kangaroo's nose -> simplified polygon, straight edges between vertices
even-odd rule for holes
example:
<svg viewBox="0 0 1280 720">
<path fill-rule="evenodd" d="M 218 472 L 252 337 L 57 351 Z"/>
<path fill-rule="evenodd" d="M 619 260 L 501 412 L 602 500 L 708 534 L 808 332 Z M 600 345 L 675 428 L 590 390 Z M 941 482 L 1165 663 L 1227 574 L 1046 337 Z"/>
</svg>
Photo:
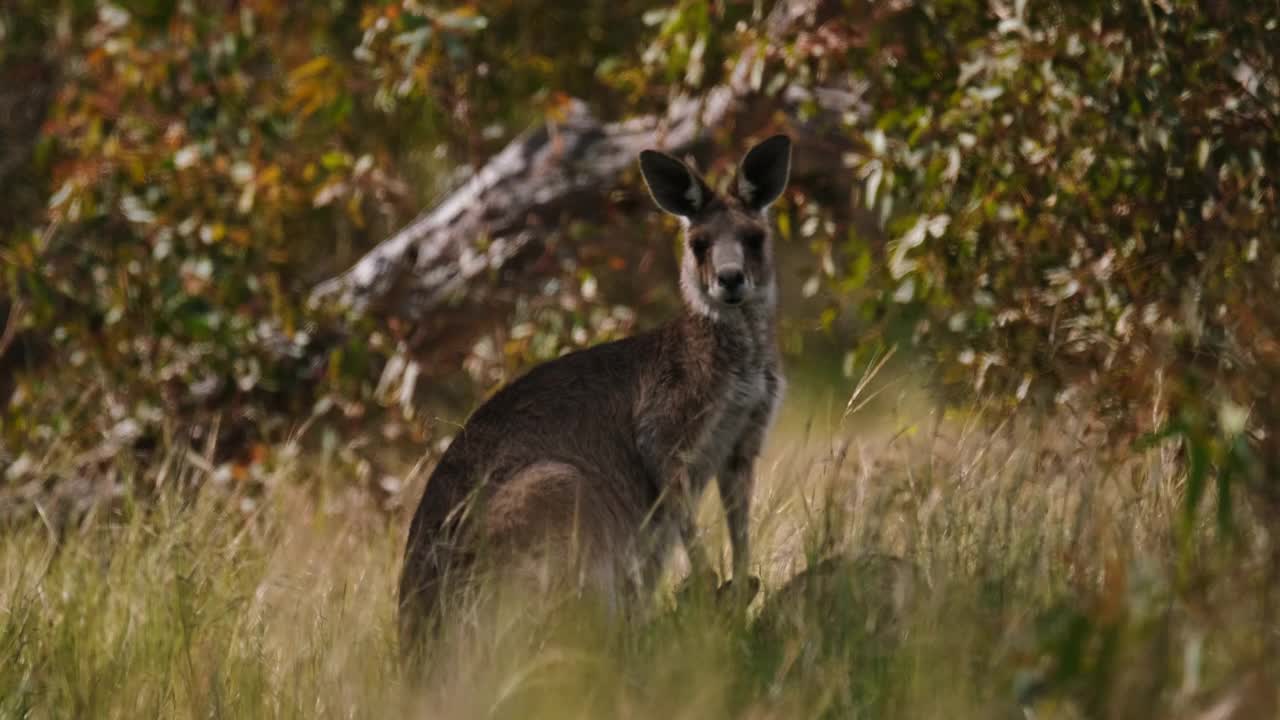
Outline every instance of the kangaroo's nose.
<svg viewBox="0 0 1280 720">
<path fill-rule="evenodd" d="M 727 291 L 733 292 L 739 290 L 745 282 L 745 274 L 741 269 L 733 268 L 719 271 L 717 274 L 718 283 Z"/>
</svg>

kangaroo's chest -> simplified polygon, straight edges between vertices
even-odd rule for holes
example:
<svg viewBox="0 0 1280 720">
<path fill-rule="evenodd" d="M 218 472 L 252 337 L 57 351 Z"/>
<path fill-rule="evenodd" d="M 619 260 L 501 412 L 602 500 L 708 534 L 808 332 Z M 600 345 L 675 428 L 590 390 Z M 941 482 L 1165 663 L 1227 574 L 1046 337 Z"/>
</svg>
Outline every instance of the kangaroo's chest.
<svg viewBox="0 0 1280 720">
<path fill-rule="evenodd" d="M 696 440 L 689 449 L 689 463 L 697 476 L 704 480 L 721 469 L 745 434 L 761 430 L 754 425 L 765 422 L 770 412 L 773 399 L 770 392 L 769 371 L 766 367 L 752 367 L 730 374 L 708 403 Z"/>
</svg>

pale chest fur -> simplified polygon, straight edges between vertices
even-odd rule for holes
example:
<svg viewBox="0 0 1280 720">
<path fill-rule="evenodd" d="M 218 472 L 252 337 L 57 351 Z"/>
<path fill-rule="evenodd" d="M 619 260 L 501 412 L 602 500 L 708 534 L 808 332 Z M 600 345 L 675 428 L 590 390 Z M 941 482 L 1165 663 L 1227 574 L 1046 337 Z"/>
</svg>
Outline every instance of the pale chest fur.
<svg viewBox="0 0 1280 720">
<path fill-rule="evenodd" d="M 733 372 L 724 379 L 723 387 L 706 409 L 699 431 L 689 448 L 686 457 L 693 479 L 700 485 L 723 469 L 730 456 L 740 445 L 747 435 L 765 433 L 777 401 L 777 379 L 770 367 L 758 365 Z"/>
<path fill-rule="evenodd" d="M 695 317 L 673 331 L 670 346 L 690 353 L 667 364 L 640 384 L 635 406 L 636 445 L 658 488 L 666 489 L 671 481 L 687 476 L 690 486 L 685 489 L 698 495 L 710 478 L 721 472 L 736 450 L 753 460 L 778 402 L 782 383 L 780 365 L 770 326 L 741 321 L 734 326 L 714 326 Z"/>
<path fill-rule="evenodd" d="M 717 324 L 714 338 L 713 381 L 707 384 L 706 406 L 687 450 L 686 458 L 697 492 L 710 476 L 721 472 L 733 453 L 739 450 L 745 438 L 753 439 L 746 451 L 753 455 L 759 448 L 759 442 L 771 420 L 780 384 L 780 372 L 772 339 L 771 324 L 767 318 L 744 316 L 738 322 Z"/>
</svg>

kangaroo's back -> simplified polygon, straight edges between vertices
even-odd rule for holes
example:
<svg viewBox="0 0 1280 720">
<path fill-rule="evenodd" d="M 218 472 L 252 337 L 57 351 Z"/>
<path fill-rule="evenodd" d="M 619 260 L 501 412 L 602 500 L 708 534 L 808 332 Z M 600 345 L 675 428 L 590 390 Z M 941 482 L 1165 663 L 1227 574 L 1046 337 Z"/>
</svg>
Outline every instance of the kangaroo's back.
<svg viewBox="0 0 1280 720">
<path fill-rule="evenodd" d="M 440 619 L 441 611 L 483 568 L 549 568 L 604 597 L 611 607 L 652 587 L 671 543 L 682 539 L 695 565 L 707 564 L 692 533 L 694 504 L 712 475 L 720 482 L 734 544 L 734 572 L 746 572 L 746 523 L 752 468 L 781 390 L 781 370 L 774 333 L 776 307 L 771 234 L 764 210 L 783 191 L 789 166 L 790 142 L 781 135 L 757 145 L 744 159 L 732 194 L 719 195 L 682 162 L 658 153 L 642 153 L 641 170 L 658 205 L 685 219 L 686 240 L 680 281 L 687 312 L 656 330 L 561 357 L 537 367 L 492 396 L 467 421 L 433 471 L 411 524 L 400 588 L 401 637 L 407 648 L 421 639 L 423 623 Z"/>
</svg>

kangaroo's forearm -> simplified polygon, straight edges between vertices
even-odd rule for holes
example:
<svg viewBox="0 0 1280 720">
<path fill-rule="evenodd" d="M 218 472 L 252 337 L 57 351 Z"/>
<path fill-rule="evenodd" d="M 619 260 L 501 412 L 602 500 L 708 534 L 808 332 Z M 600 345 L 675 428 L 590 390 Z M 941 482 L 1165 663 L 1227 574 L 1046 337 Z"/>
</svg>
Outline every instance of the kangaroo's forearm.
<svg viewBox="0 0 1280 720">
<path fill-rule="evenodd" d="M 731 464 L 731 469 L 717 477 L 730 537 L 734 579 L 743 578 L 748 574 L 750 559 L 749 527 L 751 498 L 754 482 L 753 473 L 750 460 L 740 464 Z"/>
<path fill-rule="evenodd" d="M 665 507 L 664 512 L 673 520 L 681 542 L 684 547 L 693 572 L 699 574 L 709 571 L 712 567 L 709 557 L 698 537 L 697 524 L 697 507 L 705 481 L 693 476 L 693 469 L 683 462 L 676 461 L 669 464 L 663 473 L 665 479 L 663 495 L 659 503 Z"/>
<path fill-rule="evenodd" d="M 690 566 L 690 575 L 699 576 L 711 571 L 713 567 L 709 556 L 706 551 L 705 546 L 698 537 L 695 516 L 683 516 L 680 525 L 680 535 Z"/>
</svg>

